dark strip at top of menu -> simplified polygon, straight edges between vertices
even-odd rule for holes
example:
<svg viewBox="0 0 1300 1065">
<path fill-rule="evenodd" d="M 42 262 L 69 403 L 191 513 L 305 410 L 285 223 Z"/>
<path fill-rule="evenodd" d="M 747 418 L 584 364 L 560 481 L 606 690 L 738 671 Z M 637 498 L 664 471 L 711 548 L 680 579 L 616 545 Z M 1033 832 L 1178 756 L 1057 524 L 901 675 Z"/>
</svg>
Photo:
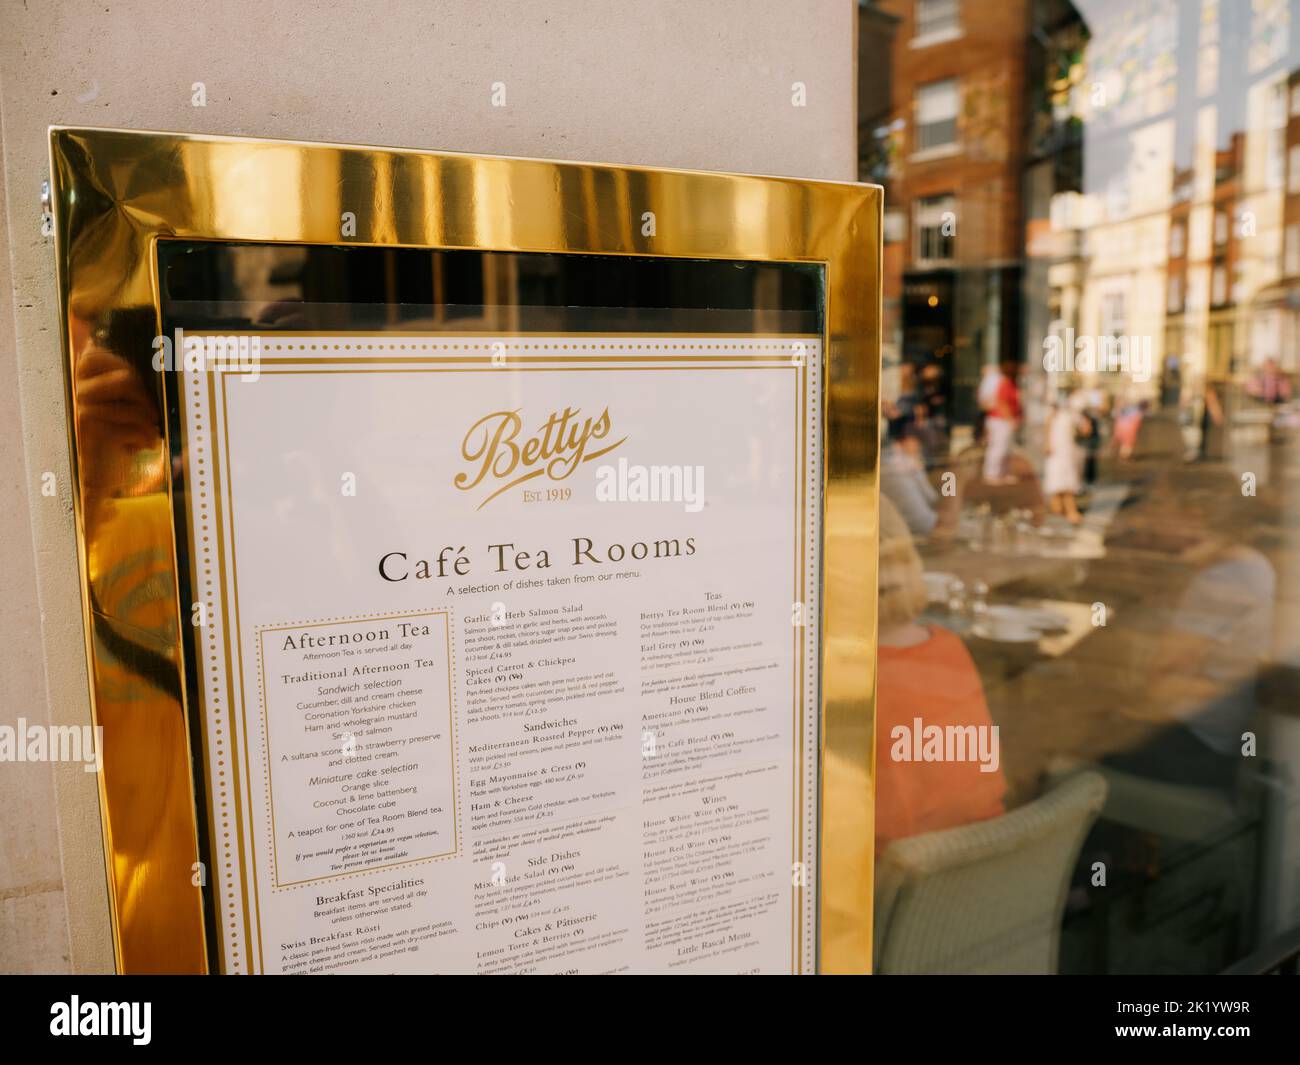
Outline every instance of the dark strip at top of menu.
<svg viewBox="0 0 1300 1065">
<path fill-rule="evenodd" d="M 454 332 L 496 320 L 515 332 L 821 333 L 823 320 L 823 267 L 819 264 L 596 255 L 167 240 L 159 242 L 159 266 L 165 317 L 187 328 L 280 330 L 405 329 Z"/>
</svg>

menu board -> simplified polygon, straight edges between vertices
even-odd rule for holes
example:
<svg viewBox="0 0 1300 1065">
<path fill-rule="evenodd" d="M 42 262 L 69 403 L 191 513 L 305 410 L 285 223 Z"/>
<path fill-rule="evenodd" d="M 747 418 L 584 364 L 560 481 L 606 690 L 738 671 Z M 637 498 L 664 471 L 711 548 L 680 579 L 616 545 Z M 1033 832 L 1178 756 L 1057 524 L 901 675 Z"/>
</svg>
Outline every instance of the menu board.
<svg viewBox="0 0 1300 1065">
<path fill-rule="evenodd" d="M 375 332 L 186 337 L 185 344 L 234 343 L 257 363 L 186 370 L 179 385 L 201 737 L 218 962 L 222 972 L 311 973 L 805 973 L 816 971 L 821 343 L 815 335 L 452 335 Z"/>
</svg>

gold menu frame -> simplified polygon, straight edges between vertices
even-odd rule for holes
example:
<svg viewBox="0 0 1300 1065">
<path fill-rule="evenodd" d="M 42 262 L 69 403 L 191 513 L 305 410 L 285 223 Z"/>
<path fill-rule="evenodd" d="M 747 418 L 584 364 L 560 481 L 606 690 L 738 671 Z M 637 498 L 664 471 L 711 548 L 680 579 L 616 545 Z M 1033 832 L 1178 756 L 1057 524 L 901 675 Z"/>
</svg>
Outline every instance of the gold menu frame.
<svg viewBox="0 0 1300 1065">
<path fill-rule="evenodd" d="M 161 322 L 156 241 L 170 239 L 819 263 L 824 267 L 823 508 L 818 972 L 865 973 L 871 966 L 882 216 L 882 190 L 876 185 L 361 146 L 108 129 L 50 127 L 51 190 L 79 559 L 92 710 L 104 736 L 99 787 L 116 965 L 120 972 L 203 973 L 210 969 L 203 899 L 192 872 L 203 861 L 194 775 L 186 676 L 180 575 L 189 544 L 178 542 L 170 505 L 137 522 L 129 538 L 105 533 L 96 517 L 105 501 L 172 492 L 163 373 L 153 373 L 157 439 L 115 439 L 94 379 L 79 357 L 117 312 L 150 308 Z M 175 601 L 167 617 L 125 617 L 108 593 L 115 566 L 149 552 Z M 339 236 L 344 210 L 355 215 L 355 235 Z M 154 352 L 113 352 L 145 367 Z M 654 234 L 643 235 L 643 212 L 655 213 Z M 91 417 L 102 437 L 90 440 Z"/>
</svg>

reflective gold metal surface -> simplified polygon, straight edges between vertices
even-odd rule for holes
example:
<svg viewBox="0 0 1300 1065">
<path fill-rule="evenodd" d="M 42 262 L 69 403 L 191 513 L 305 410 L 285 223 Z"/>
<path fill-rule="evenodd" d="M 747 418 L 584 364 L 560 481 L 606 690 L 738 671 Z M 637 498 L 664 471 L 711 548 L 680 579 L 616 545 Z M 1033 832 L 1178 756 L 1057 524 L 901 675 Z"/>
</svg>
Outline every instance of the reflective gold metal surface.
<svg viewBox="0 0 1300 1065">
<path fill-rule="evenodd" d="M 150 369 L 159 312 L 155 241 L 170 238 L 821 262 L 826 270 L 825 502 L 820 967 L 824 972 L 866 972 L 871 958 L 881 217 L 881 189 L 856 184 L 363 147 L 96 129 L 52 128 L 51 161 L 60 298 L 77 491 L 76 507 L 94 714 L 105 731 L 101 797 L 119 970 L 126 972 L 202 972 L 209 966 L 195 865 L 200 860 L 186 712 L 177 551 L 170 506 L 155 506 L 171 492 L 161 376 Z M 355 213 L 356 236 L 339 237 L 342 212 Z M 655 215 L 654 236 L 643 235 L 644 212 Z M 140 581 L 166 594 L 131 594 Z"/>
</svg>

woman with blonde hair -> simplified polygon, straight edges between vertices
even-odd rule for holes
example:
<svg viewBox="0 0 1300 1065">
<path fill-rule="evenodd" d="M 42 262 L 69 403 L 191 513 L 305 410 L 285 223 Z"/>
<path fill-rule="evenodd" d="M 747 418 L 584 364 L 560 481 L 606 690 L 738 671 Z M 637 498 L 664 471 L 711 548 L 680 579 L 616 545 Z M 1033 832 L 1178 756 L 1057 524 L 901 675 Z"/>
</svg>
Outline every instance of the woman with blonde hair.
<svg viewBox="0 0 1300 1065">
<path fill-rule="evenodd" d="M 975 761 L 952 762 L 895 760 L 892 754 L 899 729 L 910 733 L 919 719 L 923 727 L 973 726 L 987 730 L 992 724 L 977 668 L 960 638 L 942 627 L 917 623 L 927 601 L 921 561 L 904 520 L 889 498 L 880 496 L 879 644 L 878 660 L 876 849 L 880 851 L 893 840 L 982 820 L 1004 813 L 1005 778 L 999 763 L 993 770 Z"/>
</svg>

